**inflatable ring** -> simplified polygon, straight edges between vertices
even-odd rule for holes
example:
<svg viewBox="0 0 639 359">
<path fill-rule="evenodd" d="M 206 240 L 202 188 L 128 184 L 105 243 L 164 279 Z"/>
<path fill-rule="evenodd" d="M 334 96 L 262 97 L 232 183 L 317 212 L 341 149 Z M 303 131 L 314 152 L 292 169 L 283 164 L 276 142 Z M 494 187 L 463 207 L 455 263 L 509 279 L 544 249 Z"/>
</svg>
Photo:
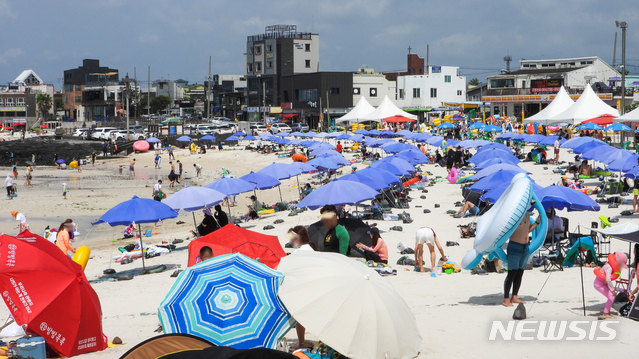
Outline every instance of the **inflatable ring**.
<svg viewBox="0 0 639 359">
<path fill-rule="evenodd" d="M 528 213 L 531 200 L 536 197 L 532 191 L 532 184 L 525 174 L 517 174 L 512 180 L 509 186 L 491 209 L 478 220 L 474 248 L 462 259 L 462 266 L 466 269 L 471 269 L 478 265 L 485 254 L 490 254 L 505 261 L 506 257 L 502 247 L 510 237 L 517 227 Z M 533 240 L 530 244 L 530 253 L 534 252 L 543 242 L 547 227 L 547 218 L 540 201 L 536 199 L 535 208 L 540 212 L 541 222 L 533 234 Z"/>
<path fill-rule="evenodd" d="M 150 144 L 146 141 L 145 141 L 142 140 L 134 142 L 134 143 L 132 147 L 134 151 L 141 152 L 146 152 L 149 150 L 150 146 Z"/>
<path fill-rule="evenodd" d="M 89 248 L 85 246 L 80 246 L 76 251 L 72 259 L 73 261 L 81 266 L 84 271 L 85 269 L 89 259 L 90 255 L 91 252 Z"/>
<path fill-rule="evenodd" d="M 78 167 L 78 163 L 77 161 L 73 161 L 69 163 L 69 167 L 72 169 L 76 169 Z"/>
<path fill-rule="evenodd" d="M 307 161 L 307 157 L 301 154 L 295 154 L 292 156 L 292 160 L 295 162 L 301 162 L 306 163 Z"/>
<path fill-rule="evenodd" d="M 612 253 L 608 255 L 608 261 L 607 263 L 612 267 L 613 271 L 611 278 L 612 282 L 613 281 L 620 277 L 621 272 L 620 269 L 617 264 L 616 257 L 614 253 Z M 606 281 L 606 275 L 604 271 L 603 271 L 601 267 L 596 267 L 593 271 L 597 278 L 602 279 L 600 280 Z"/>
<path fill-rule="evenodd" d="M 459 172 L 458 171 L 455 167 L 452 167 L 447 177 L 447 180 L 452 184 L 456 184 L 458 179 Z"/>
</svg>

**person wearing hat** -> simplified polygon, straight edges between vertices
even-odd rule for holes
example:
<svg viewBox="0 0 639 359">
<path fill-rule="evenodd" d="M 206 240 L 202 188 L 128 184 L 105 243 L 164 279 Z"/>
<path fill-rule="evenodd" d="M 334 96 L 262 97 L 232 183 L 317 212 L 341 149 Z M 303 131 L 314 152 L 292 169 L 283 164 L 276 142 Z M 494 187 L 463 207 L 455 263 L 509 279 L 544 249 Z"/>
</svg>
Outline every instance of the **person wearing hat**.
<svg viewBox="0 0 639 359">
<path fill-rule="evenodd" d="M 599 319 L 603 319 L 611 317 L 610 310 L 614 302 L 617 292 L 615 288 L 615 284 L 611 277 L 614 274 L 612 266 L 608 261 L 601 269 L 605 276 L 605 280 L 603 280 L 598 277 L 595 278 L 594 285 L 595 289 L 605 296 L 607 299 L 604 309 L 603 314 Z M 627 268 L 627 255 L 624 253 L 619 251 L 614 253 L 615 263 L 619 270 L 623 270 Z"/>
<path fill-rule="evenodd" d="M 570 183 L 567 176 L 563 175 L 560 180 L 557 184 L 558 186 L 562 186 L 567 187 L 571 184 Z"/>
<path fill-rule="evenodd" d="M 377 263 L 381 263 L 388 264 L 388 249 L 385 241 L 381 238 L 379 228 L 375 227 L 371 227 L 367 233 L 371 236 L 371 247 L 367 246 L 360 242 L 355 245 L 359 249 L 364 250 L 364 256 L 367 261 L 372 261 Z"/>
<path fill-rule="evenodd" d="M 337 209 L 335 205 L 324 205 L 320 211 L 321 215 L 320 216 L 322 223 L 327 230 L 324 240 L 323 252 L 331 252 L 340 253 L 346 256 L 350 250 L 350 235 L 344 226 L 338 224 Z"/>
<path fill-rule="evenodd" d="M 27 221 L 25 215 L 17 211 L 11 211 L 11 215 L 19 222 L 18 225 L 19 230 L 20 228 L 20 233 L 24 232 L 24 231 L 28 230 L 28 226 Z"/>
<path fill-rule="evenodd" d="M 56 244 L 59 249 L 67 256 L 72 257 L 68 252 L 70 251 L 74 254 L 76 250 L 70 243 L 70 235 L 73 231 L 74 226 L 73 222 L 69 219 L 68 219 L 60 225 L 56 238 Z"/>
</svg>

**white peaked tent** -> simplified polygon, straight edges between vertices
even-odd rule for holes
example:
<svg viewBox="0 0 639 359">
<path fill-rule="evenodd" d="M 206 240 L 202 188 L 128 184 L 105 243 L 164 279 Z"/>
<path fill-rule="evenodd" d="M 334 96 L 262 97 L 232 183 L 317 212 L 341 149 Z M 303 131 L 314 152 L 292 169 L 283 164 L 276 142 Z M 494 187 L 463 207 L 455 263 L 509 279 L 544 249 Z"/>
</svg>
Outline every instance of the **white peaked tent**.
<svg viewBox="0 0 639 359">
<path fill-rule="evenodd" d="M 530 117 L 524 119 L 524 123 L 529 123 L 538 122 L 543 123 L 568 109 L 575 103 L 570 97 L 563 86 L 562 86 L 551 103 L 545 108 L 538 113 Z"/>
<path fill-rule="evenodd" d="M 639 122 L 639 107 L 613 120 L 615 123 L 624 122 Z"/>
<path fill-rule="evenodd" d="M 618 117 L 619 113 L 616 109 L 608 105 L 597 96 L 590 86 L 586 86 L 584 91 L 576 102 L 571 107 L 555 116 L 552 118 L 548 119 L 548 123 L 555 123 L 566 122 L 574 124 L 579 124 L 587 120 L 602 116 L 609 116 Z"/>
<path fill-rule="evenodd" d="M 398 107 L 386 96 L 382 102 L 379 107 L 372 112 L 362 118 L 361 120 L 366 121 L 370 121 L 381 122 L 385 118 L 396 116 L 402 116 L 413 120 L 417 120 L 417 116 L 408 113 L 402 110 Z"/>
<path fill-rule="evenodd" d="M 346 122 L 351 123 L 361 121 L 363 117 L 369 114 L 376 109 L 362 96 L 354 108 L 349 112 L 345 115 L 337 119 L 336 122 Z"/>
</svg>

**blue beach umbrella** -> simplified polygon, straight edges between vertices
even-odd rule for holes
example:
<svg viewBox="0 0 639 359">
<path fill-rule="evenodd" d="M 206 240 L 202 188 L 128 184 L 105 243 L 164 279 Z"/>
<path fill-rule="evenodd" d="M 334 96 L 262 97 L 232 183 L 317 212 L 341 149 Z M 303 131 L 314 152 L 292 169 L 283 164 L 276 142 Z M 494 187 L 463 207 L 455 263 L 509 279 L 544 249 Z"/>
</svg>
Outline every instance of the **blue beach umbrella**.
<svg viewBox="0 0 639 359">
<path fill-rule="evenodd" d="M 342 134 L 335 138 L 338 140 L 345 140 L 350 139 L 351 136 L 347 134 Z"/>
<path fill-rule="evenodd" d="M 508 162 L 512 160 L 510 160 L 503 158 L 494 158 L 487 160 L 475 165 L 475 171 L 479 171 L 496 164 L 506 164 L 515 165 L 518 163 Z"/>
<path fill-rule="evenodd" d="M 587 195 L 575 189 L 563 186 L 552 185 L 541 190 L 537 193 L 537 195 L 545 209 L 553 208 L 560 210 L 566 209 L 568 211 L 599 211 L 600 207 L 594 200 Z"/>
<path fill-rule="evenodd" d="M 491 203 L 495 203 L 501 196 L 509 186 L 510 182 L 508 183 L 503 183 L 496 186 L 490 189 L 479 198 L 483 201 L 486 200 Z M 539 192 L 543 188 L 535 183 L 535 182 L 531 180 L 533 191 L 537 196 Z"/>
<path fill-rule="evenodd" d="M 209 184 L 205 187 L 218 191 L 228 196 L 231 195 L 235 195 L 246 192 L 252 191 L 256 188 L 255 184 L 236 178 L 224 177 L 220 179 Z"/>
<path fill-rule="evenodd" d="M 435 146 L 440 146 L 444 138 L 440 136 L 433 136 L 426 141 L 426 143 Z"/>
<path fill-rule="evenodd" d="M 484 128 L 480 130 L 484 132 L 489 132 L 493 133 L 498 132 L 502 132 L 502 128 L 494 125 L 488 125 L 484 127 Z"/>
<path fill-rule="evenodd" d="M 206 135 L 202 137 L 199 139 L 202 141 L 216 141 L 216 140 L 215 136 L 210 135 Z"/>
<path fill-rule="evenodd" d="M 603 130 L 603 127 L 595 123 L 591 122 L 589 123 L 583 124 L 578 127 L 578 130 Z"/>
<path fill-rule="evenodd" d="M 628 150 L 622 149 L 615 149 L 615 151 L 610 151 L 610 152 L 600 156 L 596 156 L 595 159 L 596 160 L 600 162 L 604 163 L 607 165 L 615 161 L 627 159 L 629 157 L 636 154 L 635 152 L 632 152 Z"/>
<path fill-rule="evenodd" d="M 456 126 L 454 124 L 447 122 L 443 122 L 436 128 L 445 129 L 454 129 Z"/>
<path fill-rule="evenodd" d="M 596 158 L 603 158 L 607 155 L 617 150 L 616 148 L 608 145 L 603 145 L 605 146 L 600 146 L 593 148 L 590 149 L 582 153 L 581 156 L 582 159 L 591 160 L 599 160 Z"/>
<path fill-rule="evenodd" d="M 328 134 L 327 138 L 335 138 L 341 135 L 341 133 L 337 132 L 333 132 Z"/>
<path fill-rule="evenodd" d="M 411 149 L 415 149 L 415 146 L 410 145 L 403 143 L 393 141 L 392 143 L 387 143 L 381 146 L 380 148 L 386 152 L 389 153 L 397 153 L 402 151 Z"/>
<path fill-rule="evenodd" d="M 383 181 L 388 185 L 392 185 L 401 183 L 399 177 L 388 171 L 384 170 L 380 168 L 374 168 L 368 167 L 355 173 L 357 173 L 365 175 L 369 177 L 379 178 Z"/>
<path fill-rule="evenodd" d="M 396 156 L 407 161 L 412 165 L 422 164 L 427 163 L 430 161 L 420 150 L 414 149 L 408 149 L 398 152 Z"/>
<path fill-rule="evenodd" d="M 540 145 L 549 146 L 553 146 L 555 142 L 559 136 L 547 136 L 546 138 L 539 142 L 537 143 Z M 563 144 L 568 141 L 566 139 L 562 137 L 562 138 L 560 141 L 560 145 L 564 145 Z"/>
<path fill-rule="evenodd" d="M 172 195 L 166 198 L 162 203 L 166 204 L 172 209 L 176 211 L 182 210 L 190 212 L 196 211 L 203 208 L 210 208 L 222 202 L 226 197 L 226 195 L 216 190 L 203 187 L 188 186 L 184 188 Z"/>
<path fill-rule="evenodd" d="M 509 132 L 505 132 L 507 133 L 503 133 L 497 137 L 497 139 L 504 140 L 511 140 L 513 137 L 518 135 L 517 133 Z"/>
<path fill-rule="evenodd" d="M 327 158 L 333 161 L 339 165 L 342 166 L 346 166 L 351 165 L 351 162 L 341 155 L 333 155 L 326 153 L 316 156 L 316 158 Z"/>
<path fill-rule="evenodd" d="M 562 147 L 566 148 L 573 149 L 579 146 L 588 142 L 597 142 L 606 144 L 602 141 L 598 139 L 596 139 L 592 137 L 575 137 L 569 140 L 568 140 L 562 144 Z"/>
<path fill-rule="evenodd" d="M 325 138 L 329 136 L 329 134 L 325 132 L 320 132 L 322 133 L 319 133 L 315 136 L 318 138 Z"/>
<path fill-rule="evenodd" d="M 608 165 L 608 170 L 615 172 L 627 172 L 639 165 L 639 154 L 630 154 L 628 156 L 611 161 Z"/>
<path fill-rule="evenodd" d="M 499 143 L 490 143 L 482 146 L 478 149 L 477 153 L 488 150 L 493 149 L 498 149 L 507 152 L 512 153 L 512 150 L 508 147 L 503 144 Z"/>
<path fill-rule="evenodd" d="M 268 175 L 261 173 L 256 173 L 252 171 L 250 173 L 239 178 L 242 180 L 255 184 L 256 188 L 260 190 L 268 189 L 273 188 L 280 185 L 281 182 L 274 178 Z"/>
<path fill-rule="evenodd" d="M 359 129 L 354 132 L 355 134 L 368 135 L 369 135 L 369 131 L 368 131 L 364 129 Z"/>
<path fill-rule="evenodd" d="M 316 171 L 318 170 L 314 167 L 303 162 L 294 162 L 290 164 L 287 166 L 293 167 L 295 171 L 299 171 L 301 173 L 307 173 Z"/>
<path fill-rule="evenodd" d="M 526 140 L 527 143 L 533 143 L 538 144 L 542 141 L 546 140 L 547 137 L 543 135 L 537 134 L 536 134 L 528 137 Z M 554 145 L 554 142 L 553 143 Z"/>
<path fill-rule="evenodd" d="M 296 131 L 296 132 L 291 133 L 287 136 L 302 137 L 303 135 L 303 133 L 299 132 Z"/>
<path fill-rule="evenodd" d="M 248 135 L 244 132 L 240 131 L 238 132 L 237 132 L 233 135 L 238 136 L 244 136 Z"/>
<path fill-rule="evenodd" d="M 339 164 L 335 161 L 330 158 L 331 157 L 327 158 L 320 157 L 314 159 L 307 162 L 305 162 L 309 165 L 310 165 L 319 169 L 330 170 L 336 170 L 339 168 Z"/>
<path fill-rule="evenodd" d="M 331 156 L 342 156 L 342 154 L 334 150 L 329 149 L 325 148 L 321 148 L 311 151 L 311 156 L 316 156 L 325 155 L 327 154 Z"/>
<path fill-rule="evenodd" d="M 375 129 L 369 131 L 369 135 L 374 136 L 379 136 L 383 133 L 379 130 Z"/>
<path fill-rule="evenodd" d="M 512 172 L 508 171 L 498 171 L 483 178 L 478 181 L 471 186 L 469 190 L 476 192 L 482 192 L 487 191 L 502 184 L 506 183 L 510 184 L 513 178 L 517 173 Z"/>
<path fill-rule="evenodd" d="M 256 141 L 257 139 L 257 138 L 251 135 L 245 137 L 243 137 L 242 140 L 245 141 Z"/>
<path fill-rule="evenodd" d="M 273 163 L 257 172 L 258 173 L 267 175 L 272 177 L 278 180 L 286 179 L 292 177 L 297 176 L 302 173 L 301 170 L 284 163 Z"/>
<path fill-rule="evenodd" d="M 469 129 L 473 130 L 476 129 L 482 129 L 487 126 L 487 125 L 481 122 L 475 122 L 469 126 Z"/>
<path fill-rule="evenodd" d="M 492 159 L 496 158 L 500 158 L 508 161 L 508 163 L 515 164 L 521 161 L 510 152 L 507 152 L 500 149 L 494 148 L 485 150 L 481 151 L 472 156 L 468 161 L 474 164 L 476 164 Z"/>
<path fill-rule="evenodd" d="M 308 195 L 297 204 L 297 208 L 308 208 L 313 210 L 329 204 L 338 206 L 341 205 L 351 205 L 375 198 L 380 193 L 372 188 L 362 183 L 347 180 L 331 181 L 327 184 L 316 189 Z"/>
<path fill-rule="evenodd" d="M 243 255 L 236 253 L 216 257 L 187 268 L 180 274 L 159 307 L 158 314 L 165 333 L 175 333 L 190 334 L 206 339 L 219 346 L 227 346 L 237 349 L 266 348 L 275 349 L 279 340 L 296 324 L 276 294 L 284 278 L 281 273 Z"/>
<path fill-rule="evenodd" d="M 606 145 L 607 147 L 607 144 L 603 142 L 595 141 L 589 141 L 579 145 L 578 146 L 573 148 L 573 152 L 578 154 L 582 154 L 594 148 Z"/>
<path fill-rule="evenodd" d="M 192 138 L 188 136 L 182 136 L 176 139 L 178 140 L 176 141 L 181 142 L 188 142 L 192 141 Z"/>
<path fill-rule="evenodd" d="M 516 165 L 502 163 L 498 164 L 495 164 L 491 166 L 486 167 L 472 176 L 472 180 L 478 180 L 499 171 L 506 171 L 515 173 L 525 173 L 529 174 L 530 173 Z"/>
<path fill-rule="evenodd" d="M 408 174 L 411 174 L 416 172 L 415 167 L 409 162 L 404 159 L 401 158 L 396 156 L 389 156 L 377 162 L 385 162 L 389 163 Z"/>
<path fill-rule="evenodd" d="M 368 176 L 366 173 L 359 172 L 355 172 L 350 174 L 343 176 L 336 180 L 347 180 L 361 183 L 366 185 L 377 191 L 379 191 L 390 188 L 391 185 L 384 182 L 381 178 Z"/>
<path fill-rule="evenodd" d="M 607 133 L 609 131 L 618 132 L 623 132 L 632 131 L 632 129 L 628 126 L 622 123 L 616 123 L 609 126 L 608 126 L 604 129 Z"/>
<path fill-rule="evenodd" d="M 389 172 L 396 176 L 400 176 L 401 177 L 410 175 L 411 172 L 397 168 L 396 166 L 388 162 L 382 161 L 377 161 L 375 162 L 368 167 L 372 168 L 381 169 Z"/>
<path fill-rule="evenodd" d="M 160 142 L 162 141 L 154 137 L 149 137 L 151 138 L 146 139 L 147 142 L 152 143 Z"/>
<path fill-rule="evenodd" d="M 305 134 L 304 132 L 302 137 L 312 138 L 317 136 L 316 135 L 314 132 L 306 132 Z"/>
</svg>

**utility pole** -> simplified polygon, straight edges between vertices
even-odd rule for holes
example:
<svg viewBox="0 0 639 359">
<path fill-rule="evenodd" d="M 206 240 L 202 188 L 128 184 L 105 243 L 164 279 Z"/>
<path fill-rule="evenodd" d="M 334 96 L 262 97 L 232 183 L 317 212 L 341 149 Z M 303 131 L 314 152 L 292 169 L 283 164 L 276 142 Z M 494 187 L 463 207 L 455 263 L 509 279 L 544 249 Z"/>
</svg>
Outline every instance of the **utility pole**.
<svg viewBox="0 0 639 359">
<path fill-rule="evenodd" d="M 148 75 L 147 94 L 147 114 L 149 117 L 150 119 L 150 90 L 151 86 L 150 75 L 150 66 L 148 66 Z"/>
<path fill-rule="evenodd" d="M 211 56 L 209 56 L 208 81 L 207 101 L 207 117 L 210 118 L 211 118 L 210 106 L 211 88 Z"/>
<path fill-rule="evenodd" d="M 615 68 L 616 68 L 616 57 L 617 39 L 617 32 L 615 32 L 614 44 L 613 51 L 613 56 L 612 67 Z"/>
<path fill-rule="evenodd" d="M 134 83 L 135 95 L 134 97 L 136 101 L 135 112 L 136 126 L 137 124 L 138 117 L 139 99 L 138 85 L 137 78 L 137 74 L 136 67 L 134 67 Z"/>
<path fill-rule="evenodd" d="M 130 142 L 130 136 L 129 132 L 130 128 L 129 129 L 130 123 L 129 105 L 130 99 L 130 93 L 131 89 L 130 84 L 131 80 L 128 75 L 128 72 L 124 80 L 125 85 L 126 97 L 126 140 Z"/>
<path fill-rule="evenodd" d="M 326 102 L 327 102 L 326 106 L 327 114 L 327 123 L 326 130 L 328 130 L 330 126 L 330 112 L 329 95 L 329 91 L 326 91 L 326 96 L 327 98 Z"/>
<path fill-rule="evenodd" d="M 621 115 L 623 115 L 625 111 L 626 85 L 625 87 L 626 61 L 625 55 L 626 51 L 626 32 L 628 25 L 625 21 L 620 22 L 616 20 L 616 26 L 622 28 L 622 102 L 620 112 Z"/>
</svg>

